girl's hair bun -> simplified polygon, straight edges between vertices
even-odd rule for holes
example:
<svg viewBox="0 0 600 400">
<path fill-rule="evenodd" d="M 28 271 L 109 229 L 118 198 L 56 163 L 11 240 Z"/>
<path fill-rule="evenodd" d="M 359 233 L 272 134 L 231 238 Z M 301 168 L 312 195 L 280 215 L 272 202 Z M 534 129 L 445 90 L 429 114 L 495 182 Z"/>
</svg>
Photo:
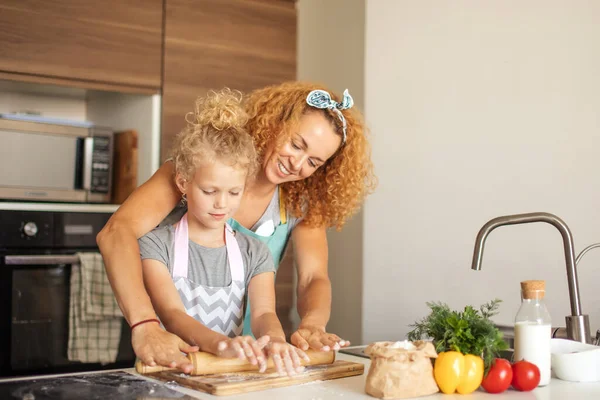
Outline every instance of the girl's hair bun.
<svg viewBox="0 0 600 400">
<path fill-rule="evenodd" d="M 244 128 L 248 120 L 248 116 L 243 107 L 242 102 L 242 93 L 236 90 L 232 90 L 227 87 L 217 92 L 213 91 L 208 92 L 207 96 L 198 98 L 195 105 L 195 112 L 187 115 L 187 122 L 194 125 L 207 126 L 211 126 L 218 131 L 229 129 L 240 129 Z"/>
<path fill-rule="evenodd" d="M 217 160 L 225 161 L 229 164 L 246 170 L 248 176 L 253 176 L 257 168 L 257 158 L 252 137 L 248 133 L 246 127 L 248 115 L 244 108 L 241 92 L 226 88 L 218 91 L 210 91 L 207 95 L 196 100 L 194 111 L 186 115 L 187 126 L 175 137 L 172 155 L 175 165 L 176 172 L 186 179 L 191 179 L 198 167 L 204 163 L 211 163 Z"/>
</svg>

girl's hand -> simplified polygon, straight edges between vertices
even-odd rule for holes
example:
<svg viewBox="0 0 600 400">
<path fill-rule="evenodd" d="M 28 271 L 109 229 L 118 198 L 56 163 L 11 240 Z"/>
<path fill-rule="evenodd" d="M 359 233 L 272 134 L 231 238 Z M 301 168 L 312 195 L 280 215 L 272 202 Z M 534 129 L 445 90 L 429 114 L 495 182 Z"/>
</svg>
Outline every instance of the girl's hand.
<svg viewBox="0 0 600 400">
<path fill-rule="evenodd" d="M 253 365 L 259 365 L 259 372 L 264 372 L 267 367 L 266 358 L 263 349 L 270 341 L 270 337 L 266 335 L 256 340 L 250 336 L 240 336 L 233 338 L 229 338 L 218 343 L 216 355 L 223 357 L 234 358 L 236 357 L 242 360 L 246 360 Z"/>
<path fill-rule="evenodd" d="M 312 326 L 301 326 L 291 337 L 291 343 L 303 350 L 307 350 L 310 348 L 319 351 L 339 350 L 341 348 L 349 346 L 351 342 L 341 339 L 338 335 L 327 333 L 324 329 Z"/>
<path fill-rule="evenodd" d="M 293 376 L 303 371 L 302 360 L 306 362 L 310 361 L 309 357 L 300 349 L 288 343 L 283 339 L 272 339 L 266 347 L 267 353 L 273 360 L 276 370 L 280 376 L 288 375 L 289 376 Z"/>
</svg>

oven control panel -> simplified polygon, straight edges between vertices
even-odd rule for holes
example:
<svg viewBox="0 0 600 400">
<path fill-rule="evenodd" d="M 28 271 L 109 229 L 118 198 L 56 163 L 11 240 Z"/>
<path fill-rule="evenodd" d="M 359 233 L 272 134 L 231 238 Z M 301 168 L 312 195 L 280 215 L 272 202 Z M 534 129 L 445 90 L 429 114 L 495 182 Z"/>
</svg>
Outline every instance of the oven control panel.
<svg viewBox="0 0 600 400">
<path fill-rule="evenodd" d="M 20 211 L 0 211 L 2 229 L 0 229 L 0 244 L 4 247 L 10 248 L 29 247 L 50 247 L 54 244 L 53 229 L 53 213 Z"/>
<path fill-rule="evenodd" d="M 94 137 L 93 145 L 92 164 L 92 168 L 91 191 L 98 193 L 109 193 L 111 181 L 111 166 L 112 144 L 112 140 L 111 136 L 101 136 L 99 135 Z"/>
<path fill-rule="evenodd" d="M 0 248 L 46 248 L 50 249 L 57 248 L 97 248 L 96 236 L 110 218 L 111 213 L 79 212 L 52 212 L 0 210 Z"/>
</svg>

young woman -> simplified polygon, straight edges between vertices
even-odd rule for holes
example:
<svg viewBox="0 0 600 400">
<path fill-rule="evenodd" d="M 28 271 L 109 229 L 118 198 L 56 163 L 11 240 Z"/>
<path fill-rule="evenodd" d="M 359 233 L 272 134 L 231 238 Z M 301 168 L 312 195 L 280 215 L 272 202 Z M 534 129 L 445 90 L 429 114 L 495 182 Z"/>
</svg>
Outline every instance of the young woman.
<svg viewBox="0 0 600 400">
<path fill-rule="evenodd" d="M 326 229 L 330 227 L 341 228 L 347 220 L 357 212 L 365 198 L 376 185 L 364 123 L 346 90 L 341 100 L 320 86 L 299 82 L 290 82 L 257 90 L 250 95 L 245 105 L 249 118 L 246 128 L 253 138 L 260 166 L 255 178 L 247 185 L 239 208 L 230 222 L 234 229 L 255 237 L 266 243 L 277 267 L 290 237 L 294 240 L 294 255 L 298 272 L 298 310 L 301 320 L 298 330 L 291 336 L 291 343 L 301 349 L 336 350 L 350 343 L 326 331 L 331 309 L 331 286 L 327 270 L 328 255 Z M 134 191 L 104 227 L 97 239 L 114 293 L 126 319 L 132 325 L 143 320 L 155 318 L 155 312 L 144 286 L 137 239 L 154 229 L 180 202 L 182 194 L 174 182 L 174 166 L 168 160 L 148 181 Z M 132 344 L 137 356 L 147 364 L 177 367 L 188 373 L 192 367 L 181 353 L 198 350 L 176 336 L 165 331 L 155 324 L 143 324 L 132 331 Z M 244 334 L 249 332 L 250 315 L 246 315 Z"/>
</svg>

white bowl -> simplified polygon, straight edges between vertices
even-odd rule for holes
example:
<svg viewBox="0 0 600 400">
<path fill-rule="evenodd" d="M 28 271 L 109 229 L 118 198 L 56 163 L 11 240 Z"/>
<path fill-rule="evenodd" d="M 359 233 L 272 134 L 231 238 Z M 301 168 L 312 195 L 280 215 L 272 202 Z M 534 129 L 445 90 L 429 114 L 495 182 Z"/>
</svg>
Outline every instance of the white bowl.
<svg viewBox="0 0 600 400">
<path fill-rule="evenodd" d="M 600 347 L 593 345 L 565 339 L 553 339 L 551 341 L 551 365 L 556 377 L 562 380 L 578 382 L 593 382 L 600 381 Z"/>
</svg>

